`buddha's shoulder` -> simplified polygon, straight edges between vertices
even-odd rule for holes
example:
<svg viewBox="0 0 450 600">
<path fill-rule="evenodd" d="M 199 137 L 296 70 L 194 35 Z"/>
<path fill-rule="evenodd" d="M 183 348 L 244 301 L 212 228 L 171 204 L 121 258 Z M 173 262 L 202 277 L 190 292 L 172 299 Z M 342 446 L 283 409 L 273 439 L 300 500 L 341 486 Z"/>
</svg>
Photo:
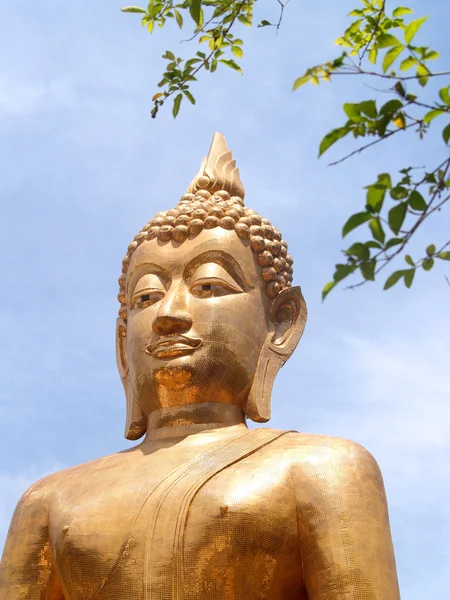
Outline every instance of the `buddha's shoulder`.
<svg viewBox="0 0 450 600">
<path fill-rule="evenodd" d="M 21 504 L 26 505 L 31 504 L 37 506 L 40 504 L 47 504 L 55 494 L 60 494 L 75 489 L 82 484 L 85 486 L 103 477 L 106 472 L 124 467 L 130 456 L 130 451 L 122 451 L 84 463 L 55 472 L 40 479 L 30 486 L 23 495 L 21 499 Z"/>
<path fill-rule="evenodd" d="M 367 449 L 355 441 L 343 438 L 325 435 L 303 433 L 294 431 L 284 432 L 282 436 L 275 441 L 271 450 L 274 455 L 283 455 L 287 462 L 300 468 L 313 464 L 317 469 L 335 467 L 351 466 L 359 470 L 379 470 L 375 459 Z"/>
</svg>

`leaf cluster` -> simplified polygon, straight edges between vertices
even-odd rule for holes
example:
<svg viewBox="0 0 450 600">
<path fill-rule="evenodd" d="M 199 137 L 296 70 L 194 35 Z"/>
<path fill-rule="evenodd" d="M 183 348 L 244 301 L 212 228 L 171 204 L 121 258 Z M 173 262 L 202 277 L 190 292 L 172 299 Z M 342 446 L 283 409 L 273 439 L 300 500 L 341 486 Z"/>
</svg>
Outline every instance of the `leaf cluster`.
<svg viewBox="0 0 450 600">
<path fill-rule="evenodd" d="M 172 0 L 152 0 L 146 7 L 130 6 L 123 7 L 122 12 L 142 14 L 141 24 L 146 27 L 149 33 L 153 33 L 155 25 L 162 29 L 169 20 L 174 20 L 181 30 L 189 22 L 191 34 L 189 41 L 195 40 L 198 44 L 206 46 L 206 51 L 197 51 L 187 59 L 175 56 L 174 52 L 167 50 L 163 56 L 167 63 L 158 86 L 161 90 L 154 95 L 151 116 L 155 119 L 159 110 L 170 97 L 173 101 L 172 113 L 175 118 L 178 114 L 184 97 L 193 105 L 196 101 L 191 89 L 191 84 L 197 80 L 197 74 L 202 70 L 214 73 L 220 64 L 242 73 L 242 69 L 237 61 L 243 58 L 243 40 L 235 36 L 232 30 L 238 23 L 248 26 L 252 26 L 254 0 L 186 0 L 181 3 L 176 3 Z"/>
<path fill-rule="evenodd" d="M 414 131 L 421 140 L 428 133 L 437 117 L 450 117 L 450 86 L 446 85 L 440 89 L 434 101 L 422 101 L 419 95 L 432 77 L 450 75 L 450 71 L 438 73 L 431 71 L 430 62 L 438 58 L 440 53 L 426 45 L 415 45 L 415 37 L 429 17 L 412 18 L 412 9 L 405 6 L 397 6 L 391 14 L 387 14 L 385 0 L 361 0 L 362 6 L 350 12 L 353 21 L 334 43 L 346 49 L 336 58 L 310 68 L 294 82 L 294 91 L 307 83 L 318 84 L 338 75 L 357 75 L 385 80 L 391 86 L 386 90 L 392 97 L 379 107 L 375 98 L 356 103 L 346 102 L 343 107 L 347 119 L 344 124 L 333 129 L 324 136 L 319 147 L 319 157 L 340 140 L 351 134 L 354 139 L 369 138 L 366 143 L 331 164 L 337 164 L 395 135 L 404 135 L 406 131 Z M 437 250 L 435 244 L 429 244 L 423 256 L 414 261 L 406 251 L 406 246 L 411 238 L 429 217 L 439 211 L 450 198 L 449 159 L 445 158 L 436 168 L 423 168 L 421 177 L 413 179 L 411 165 L 402 170 L 400 181 L 393 186 L 389 172 L 379 175 L 376 182 L 366 187 L 367 191 L 364 210 L 351 215 L 342 229 L 343 237 L 364 224 L 369 228 L 370 238 L 365 241 L 357 241 L 343 251 L 346 261 L 336 265 L 333 280 L 326 284 L 322 292 L 323 299 L 340 282 L 352 274 L 359 273 L 361 280 L 354 287 L 376 279 L 377 274 L 401 254 L 409 267 L 394 271 L 386 280 L 384 289 L 388 289 L 402 279 L 408 289 L 412 284 L 418 267 L 428 272 L 434 267 L 435 259 L 449 260 L 448 241 Z M 448 118 L 441 129 L 444 156 L 448 157 L 448 146 L 450 142 L 450 124 Z"/>
<path fill-rule="evenodd" d="M 402 253 L 411 238 L 426 219 L 441 209 L 450 198 L 450 158 L 432 172 L 423 171 L 419 181 L 413 178 L 413 169 L 408 167 L 400 171 L 401 178 L 393 185 L 389 172 L 379 174 L 376 181 L 367 187 L 365 209 L 350 216 L 344 225 L 342 231 L 342 238 L 366 224 L 369 231 L 369 239 L 354 242 L 346 249 L 342 251 L 346 261 L 335 265 L 334 279 L 325 285 L 322 292 L 322 299 L 342 280 L 355 273 L 359 273 L 363 280 L 353 288 L 368 281 L 374 281 L 377 274 L 383 269 L 396 257 Z M 384 289 L 388 289 L 402 279 L 407 287 L 411 287 L 416 271 L 420 267 L 427 272 L 433 268 L 436 259 L 448 261 L 450 257 L 450 252 L 445 250 L 450 244 L 450 240 L 437 249 L 435 244 L 428 244 L 423 256 L 415 260 L 408 254 L 403 254 L 408 268 L 395 271 L 385 280 Z"/>
</svg>

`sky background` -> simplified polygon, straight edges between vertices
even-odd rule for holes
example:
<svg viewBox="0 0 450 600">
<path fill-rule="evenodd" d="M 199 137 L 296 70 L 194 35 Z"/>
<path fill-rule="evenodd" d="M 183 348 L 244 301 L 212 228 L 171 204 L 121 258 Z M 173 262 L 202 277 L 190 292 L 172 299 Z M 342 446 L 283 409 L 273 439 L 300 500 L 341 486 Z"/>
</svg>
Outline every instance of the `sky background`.
<svg viewBox="0 0 450 600">
<path fill-rule="evenodd" d="M 335 168 L 326 164 L 354 147 L 351 141 L 317 161 L 318 144 L 325 133 L 344 122 L 342 104 L 378 95 L 355 78 L 291 93 L 292 81 L 309 67 L 340 53 L 332 44 L 348 23 L 346 15 L 358 1 L 290 2 L 278 37 L 268 28 L 251 31 L 245 48 L 244 77 L 230 70 L 201 78 L 195 90 L 197 106 L 184 105 L 176 122 L 166 109 L 154 120 L 150 119 L 151 99 L 163 68 L 162 53 L 168 48 L 178 51 L 179 34 L 173 26 L 150 37 L 140 26 L 138 15 L 122 15 L 120 0 L 2 2 L 0 46 L 0 171 L 2 284 L 0 288 L 1 328 L 0 369 L 0 549 L 16 502 L 31 483 L 46 474 L 131 446 L 123 437 L 124 400 L 114 356 L 117 281 L 128 242 L 155 213 L 175 205 L 194 176 L 216 130 L 224 133 L 238 163 L 246 190 L 246 203 L 280 228 L 294 258 L 294 282 L 301 285 L 309 308 L 309 321 L 300 346 L 277 379 L 273 396 L 273 427 L 348 437 L 366 446 L 376 456 L 385 478 L 402 600 L 447 600 L 450 583 L 450 385 L 449 376 L 450 290 L 444 278 L 445 263 L 428 273 L 419 272 L 410 292 L 401 284 L 383 293 L 382 282 L 351 291 L 335 290 L 323 305 L 319 296 L 341 254 L 340 229 L 348 216 L 364 207 L 364 186 L 374 181 L 378 173 L 435 160 L 445 152 L 438 128 L 418 147 L 406 133 Z M 450 52 L 448 1 L 430 0 L 425 9 L 432 17 L 417 40 L 430 43 L 448 60 Z M 448 208 L 412 246 L 417 256 L 429 242 L 444 243 L 449 235 Z M 258 18 L 277 15 L 276 2 L 260 2 Z M 424 2 L 407 2 L 422 16 Z M 444 59 L 434 65 L 443 71 Z"/>
</svg>

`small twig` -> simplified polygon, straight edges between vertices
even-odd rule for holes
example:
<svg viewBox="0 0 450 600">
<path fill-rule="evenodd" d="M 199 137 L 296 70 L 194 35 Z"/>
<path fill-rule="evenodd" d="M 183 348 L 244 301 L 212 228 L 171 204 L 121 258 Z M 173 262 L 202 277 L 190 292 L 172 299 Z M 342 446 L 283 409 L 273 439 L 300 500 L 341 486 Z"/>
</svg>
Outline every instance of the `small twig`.
<svg viewBox="0 0 450 600">
<path fill-rule="evenodd" d="M 421 77 L 416 75 L 409 76 L 405 76 L 389 75 L 376 72 L 372 71 L 365 71 L 361 69 L 357 66 L 355 66 L 356 71 L 347 70 L 335 71 L 331 72 L 330 76 L 341 75 L 369 75 L 392 80 L 399 81 L 403 81 L 417 79 Z M 450 71 L 442 71 L 444 72 L 427 73 L 427 77 L 435 77 L 446 76 L 450 75 Z"/>
<path fill-rule="evenodd" d="M 209 20 L 205 23 L 202 26 L 198 31 L 194 32 L 193 36 L 187 39 L 183 40 L 181 40 L 182 43 L 191 41 L 195 39 L 200 33 L 204 33 L 209 24 L 213 22 L 214 18 L 212 15 Z M 230 1 L 223 13 L 224 15 L 230 7 L 235 3 L 235 0 L 230 0 Z"/>
<path fill-rule="evenodd" d="M 277 1 L 281 8 L 280 10 L 280 14 L 278 22 L 276 25 L 276 34 L 277 34 L 280 28 L 283 17 L 283 13 L 286 6 L 289 2 L 291 0 L 285 0 L 285 3 L 281 2 L 281 0 L 277 0 Z"/>
<path fill-rule="evenodd" d="M 379 138 L 351 152 L 351 153 L 336 161 L 329 163 L 328 166 L 334 166 L 343 162 L 349 158 L 377 144 L 395 134 L 401 131 L 404 131 L 410 127 L 417 124 L 416 122 L 407 125 L 403 128 L 400 128 L 390 131 L 382 137 Z"/>
<path fill-rule="evenodd" d="M 374 27 L 370 38 L 362 53 L 361 57 L 360 55 L 359 65 L 361 65 L 363 59 L 369 47 L 374 39 L 379 27 L 382 15 L 384 14 L 385 8 L 385 0 L 383 0 L 382 5 L 379 11 L 378 17 Z"/>
</svg>

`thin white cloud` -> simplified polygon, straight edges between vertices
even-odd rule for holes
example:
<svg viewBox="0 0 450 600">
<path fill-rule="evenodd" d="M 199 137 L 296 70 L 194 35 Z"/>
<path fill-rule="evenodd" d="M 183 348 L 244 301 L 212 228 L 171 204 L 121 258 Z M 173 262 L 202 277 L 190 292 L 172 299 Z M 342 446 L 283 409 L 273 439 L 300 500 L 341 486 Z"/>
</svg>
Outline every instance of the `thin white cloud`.
<svg viewBox="0 0 450 600">
<path fill-rule="evenodd" d="M 56 107 L 62 107 L 69 108 L 74 106 L 76 99 L 72 83 L 68 80 L 60 79 L 47 82 L 41 81 L 27 82 L 6 77 L 0 77 L 0 114 L 19 115 L 29 114 L 37 111 L 54 109 Z"/>
</svg>

